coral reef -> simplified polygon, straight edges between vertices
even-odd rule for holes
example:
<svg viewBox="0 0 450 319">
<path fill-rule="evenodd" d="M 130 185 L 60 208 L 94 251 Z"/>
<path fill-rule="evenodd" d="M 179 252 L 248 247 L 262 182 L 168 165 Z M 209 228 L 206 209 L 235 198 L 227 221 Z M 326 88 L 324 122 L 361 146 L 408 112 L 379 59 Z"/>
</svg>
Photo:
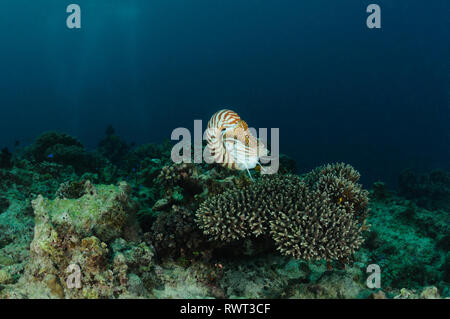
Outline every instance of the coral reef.
<svg viewBox="0 0 450 319">
<path fill-rule="evenodd" d="M 273 211 L 283 210 L 286 200 L 288 205 L 292 203 L 289 196 L 295 194 L 300 184 L 300 178 L 293 176 L 273 177 L 265 177 L 253 184 L 242 189 L 234 188 L 228 190 L 223 193 L 209 198 L 201 204 L 196 213 L 196 222 L 206 235 L 216 240 L 223 241 L 229 241 L 238 240 L 246 237 L 252 235 L 256 237 L 267 233 L 269 218 Z"/>
<path fill-rule="evenodd" d="M 194 221 L 194 214 L 189 210 L 185 208 L 173 205 L 170 211 L 165 211 L 160 213 L 153 224 L 148 239 L 153 245 L 157 252 L 159 257 L 170 256 L 180 258 L 189 258 L 194 256 L 198 257 L 202 256 L 206 257 L 211 250 L 211 246 L 201 232 L 196 229 Z"/>
<path fill-rule="evenodd" d="M 448 258 L 449 245 L 448 236 L 450 229 L 449 216 L 450 212 L 440 211 L 431 211 L 418 207 L 412 202 L 403 198 L 392 195 L 382 201 L 373 201 L 371 205 L 371 213 L 368 218 L 368 222 L 371 226 L 364 245 L 366 255 L 370 262 L 378 264 L 383 271 L 383 285 L 395 288 L 407 287 L 411 289 L 416 289 L 430 285 L 435 285 L 445 289 L 449 282 L 448 278 L 449 268 L 444 264 Z"/>
<path fill-rule="evenodd" d="M 0 197 L 0 214 L 4 212 L 10 206 L 10 202 L 8 198 L 1 196 Z"/>
<path fill-rule="evenodd" d="M 244 172 L 231 171 L 217 165 L 172 163 L 170 159 L 171 142 L 134 146 L 123 141 L 108 127 L 106 136 L 97 150 L 89 151 L 76 139 L 64 133 L 50 132 L 42 134 L 33 144 L 20 148 L 16 145 L 13 155 L 5 149 L 0 154 L 0 298 L 374 298 L 450 298 L 450 250 L 448 172 L 432 172 L 428 174 L 404 173 L 399 177 L 400 193 L 390 189 L 381 182 L 374 183 L 370 194 L 358 184 L 359 174 L 352 166 L 341 164 L 326 165 L 300 176 L 295 175 L 295 160 L 284 155 L 280 156 L 280 170 L 276 176 L 262 176 L 258 171 L 252 172 L 253 180 Z M 367 267 L 372 263 L 381 267 L 381 289 L 370 289 L 366 287 Z M 81 271 L 80 288 L 70 286 L 76 265 Z"/>
<path fill-rule="evenodd" d="M 387 198 L 391 195 L 388 190 L 384 182 L 375 182 L 372 187 L 373 191 L 372 196 L 373 199 L 378 200 L 383 200 Z"/>
<path fill-rule="evenodd" d="M 320 193 L 326 192 L 330 200 L 334 205 L 339 207 L 355 216 L 361 223 L 367 216 L 367 210 L 369 198 L 368 195 L 368 191 L 362 189 L 362 185 L 358 184 L 360 174 L 352 166 L 341 163 L 331 165 L 330 164 L 316 168 L 306 176 L 306 183 L 313 191 L 317 191 Z"/>
<path fill-rule="evenodd" d="M 420 292 L 415 289 L 409 290 L 405 288 L 401 289 L 400 293 L 392 298 L 397 299 L 440 299 L 441 297 L 439 293 L 437 288 L 433 286 L 423 288 Z"/>
<path fill-rule="evenodd" d="M 119 137 L 120 136 L 115 135 L 115 130 L 111 125 L 106 128 L 106 137 L 99 142 L 98 149 L 99 153 L 109 160 L 112 164 L 120 164 L 128 153 L 132 145 L 129 145 Z"/>
<path fill-rule="evenodd" d="M 148 271 L 152 266 L 153 250 L 143 243 L 128 248 L 124 239 L 136 240 L 136 226 L 133 222 L 133 205 L 129 200 L 130 186 L 122 182 L 118 187 L 112 186 L 100 186 L 94 187 L 88 180 L 84 185 L 84 195 L 77 199 L 57 198 L 53 200 L 44 199 L 40 194 L 32 203 L 35 215 L 34 237 L 30 246 L 30 261 L 26 267 L 24 275 L 17 284 L 19 291 L 31 298 L 36 289 L 53 298 L 89 298 L 118 297 L 124 294 L 133 295 L 128 289 L 128 283 L 130 271 L 134 274 L 134 281 L 140 273 Z M 80 269 L 80 281 L 81 289 L 73 289 L 69 284 L 70 267 L 75 266 Z M 5 290 L 5 295 L 11 297 L 19 297 L 16 290 Z M 34 284 L 28 287 L 29 282 Z"/>
<path fill-rule="evenodd" d="M 71 136 L 63 133 L 53 132 L 47 132 L 40 135 L 32 145 L 23 149 L 21 155 L 22 159 L 25 159 L 35 163 L 50 163 L 59 164 L 62 166 L 71 166 L 77 173 L 92 172 L 96 171 L 101 164 L 101 158 L 94 153 L 91 153 L 85 150 L 84 146 L 78 140 Z"/>
<path fill-rule="evenodd" d="M 450 209 L 450 172 L 439 170 L 433 171 L 428 174 L 419 174 L 410 170 L 406 170 L 400 174 L 398 181 L 399 187 L 399 194 L 409 199 L 413 199 L 418 205 L 430 210 L 443 209 L 449 211 Z"/>
<path fill-rule="evenodd" d="M 11 168 L 13 164 L 12 163 L 11 158 L 12 160 L 12 155 L 9 151 L 6 147 L 2 149 L 0 153 L 0 168 L 4 168 L 6 169 Z"/>
</svg>

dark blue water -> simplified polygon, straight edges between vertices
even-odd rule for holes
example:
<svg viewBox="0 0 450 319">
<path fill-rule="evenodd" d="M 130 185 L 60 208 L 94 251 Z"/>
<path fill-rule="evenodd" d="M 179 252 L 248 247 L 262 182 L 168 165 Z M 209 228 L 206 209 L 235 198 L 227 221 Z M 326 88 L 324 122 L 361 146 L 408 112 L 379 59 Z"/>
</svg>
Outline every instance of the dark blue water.
<svg viewBox="0 0 450 319">
<path fill-rule="evenodd" d="M 157 142 L 170 137 L 172 129 L 180 126 L 192 128 L 194 119 L 208 120 L 213 113 L 224 106 L 234 109 L 253 127 L 280 127 L 281 152 L 296 158 L 299 173 L 318 165 L 334 161 L 345 161 L 355 166 L 362 173 L 365 184 L 381 179 L 394 186 L 398 173 L 406 168 L 425 170 L 450 167 L 450 2 L 446 0 L 361 1 L 305 0 L 193 0 L 189 1 L 173 0 L 88 0 L 59 1 L 0 0 L 0 145 L 12 146 L 15 140 L 30 144 L 42 131 L 59 130 L 77 136 L 88 148 L 95 148 L 107 125 L 112 124 L 124 139 L 138 143 Z M 78 3 L 82 10 L 82 30 L 70 30 L 65 26 L 67 4 Z M 366 6 L 374 2 L 382 8 L 382 30 L 371 30 L 366 27 Z"/>
</svg>

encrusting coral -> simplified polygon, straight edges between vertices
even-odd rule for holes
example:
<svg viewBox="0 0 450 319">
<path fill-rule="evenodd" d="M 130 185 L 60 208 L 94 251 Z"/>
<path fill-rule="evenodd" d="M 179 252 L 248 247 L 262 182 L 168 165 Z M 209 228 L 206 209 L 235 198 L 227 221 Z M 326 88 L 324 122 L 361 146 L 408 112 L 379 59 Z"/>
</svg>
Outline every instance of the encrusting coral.
<svg viewBox="0 0 450 319">
<path fill-rule="evenodd" d="M 367 215 L 368 195 L 357 182 L 359 175 L 352 167 L 341 164 L 336 164 L 318 168 L 307 175 L 304 182 L 300 177 L 292 175 L 263 177 L 257 182 L 241 190 L 233 189 L 211 198 L 202 203 L 196 213 L 196 221 L 205 234 L 211 238 L 222 241 L 233 241 L 251 236 L 270 235 L 281 253 L 298 259 L 315 260 L 345 260 L 357 250 L 363 241 L 361 234 L 365 227 L 364 222 Z"/>
<path fill-rule="evenodd" d="M 57 198 L 53 200 L 49 200 L 39 195 L 32 203 L 35 214 L 35 223 L 34 238 L 30 246 L 30 261 L 26 267 L 24 277 L 18 282 L 19 292 L 21 286 L 26 293 L 30 283 L 41 285 L 43 290 L 48 290 L 47 295 L 52 298 L 94 298 L 111 297 L 130 294 L 128 290 L 129 268 L 134 270 L 135 275 L 150 268 L 153 254 L 152 249 L 143 243 L 127 250 L 122 247 L 127 244 L 118 245 L 117 240 L 123 238 L 136 241 L 136 236 L 139 232 L 134 223 L 133 216 L 134 207 L 129 197 L 130 193 L 130 186 L 123 181 L 118 187 L 114 186 L 100 185 L 96 187 L 88 181 L 84 185 L 84 195 L 77 199 Z M 80 283 L 81 289 L 73 289 L 66 283 L 71 269 L 74 265 L 80 268 Z M 6 290 L 5 294 L 15 298 L 15 292 L 11 290 L 11 296 Z M 40 290 L 34 287 L 30 292 Z M 109 261 L 113 253 L 113 263 Z"/>
</svg>

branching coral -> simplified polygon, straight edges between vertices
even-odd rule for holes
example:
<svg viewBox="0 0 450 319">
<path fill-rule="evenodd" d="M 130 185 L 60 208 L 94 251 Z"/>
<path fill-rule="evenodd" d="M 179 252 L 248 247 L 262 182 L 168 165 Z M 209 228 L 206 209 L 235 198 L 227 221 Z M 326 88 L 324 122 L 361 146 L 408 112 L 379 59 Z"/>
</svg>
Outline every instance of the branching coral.
<svg viewBox="0 0 450 319">
<path fill-rule="evenodd" d="M 317 190 L 320 192 L 326 192 L 330 198 L 331 204 L 339 206 L 339 208 L 343 208 L 347 211 L 350 211 L 362 221 L 366 218 L 369 198 L 368 195 L 368 191 L 364 190 L 361 185 L 357 183 L 359 181 L 360 175 L 352 166 L 341 163 L 330 164 L 316 168 L 307 175 L 305 181 L 312 190 Z"/>
<path fill-rule="evenodd" d="M 275 241 L 277 248 L 282 254 L 292 256 L 297 259 L 316 260 L 324 259 L 329 260 L 344 260 L 353 254 L 359 247 L 363 241 L 361 234 L 363 228 L 355 216 L 353 211 L 347 210 L 343 207 L 339 207 L 334 204 L 326 192 L 321 193 L 319 190 L 311 191 L 305 187 L 302 193 L 301 199 L 297 203 L 296 209 L 290 209 L 276 213 L 272 217 L 270 224 L 270 232 L 272 237 Z"/>
<path fill-rule="evenodd" d="M 290 195 L 295 195 L 295 190 L 288 194 L 289 190 L 294 189 L 300 182 L 299 177 L 287 175 L 283 176 L 265 177 L 256 183 L 242 189 L 234 188 L 223 193 L 212 197 L 201 204 L 196 214 L 196 221 L 205 234 L 216 240 L 225 241 L 229 241 L 241 239 L 251 235 L 258 236 L 267 232 L 268 226 L 268 219 L 272 210 L 281 209 L 293 200 Z"/>
<path fill-rule="evenodd" d="M 196 222 L 206 235 L 216 240 L 231 241 L 251 236 L 270 235 L 281 253 L 300 259 L 344 260 L 354 253 L 363 241 L 361 233 L 364 229 L 364 221 L 367 214 L 368 193 L 357 183 L 359 175 L 350 165 L 335 164 L 318 168 L 307 175 L 305 182 L 296 176 L 289 175 L 264 177 L 254 184 L 241 190 L 233 189 L 211 198 L 202 203 L 196 213 Z"/>
</svg>

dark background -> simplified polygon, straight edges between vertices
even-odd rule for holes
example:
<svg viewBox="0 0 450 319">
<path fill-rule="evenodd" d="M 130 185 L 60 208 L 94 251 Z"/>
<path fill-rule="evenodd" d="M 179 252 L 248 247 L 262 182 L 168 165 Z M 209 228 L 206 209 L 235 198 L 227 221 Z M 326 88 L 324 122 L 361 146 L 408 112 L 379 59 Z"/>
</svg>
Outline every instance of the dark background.
<svg viewBox="0 0 450 319">
<path fill-rule="evenodd" d="M 194 119 L 206 120 L 221 107 L 233 108 L 253 127 L 280 127 L 280 151 L 296 158 L 299 173 L 328 162 L 345 161 L 355 166 L 362 173 L 365 184 L 381 179 L 394 188 L 398 173 L 407 167 L 421 171 L 450 167 L 450 0 L 363 1 L 359 0 L 189 0 L 97 0 L 50 1 L 0 0 L 0 145 L 12 146 L 15 140 L 30 144 L 42 131 L 59 130 L 76 136 L 89 148 L 94 148 L 110 122 L 124 139 L 138 143 L 157 142 L 170 137 L 171 131 L 180 126 L 192 128 Z M 82 30 L 66 29 L 66 5 L 76 2 L 82 8 Z M 382 30 L 366 28 L 366 6 L 375 2 L 382 7 Z"/>
</svg>

